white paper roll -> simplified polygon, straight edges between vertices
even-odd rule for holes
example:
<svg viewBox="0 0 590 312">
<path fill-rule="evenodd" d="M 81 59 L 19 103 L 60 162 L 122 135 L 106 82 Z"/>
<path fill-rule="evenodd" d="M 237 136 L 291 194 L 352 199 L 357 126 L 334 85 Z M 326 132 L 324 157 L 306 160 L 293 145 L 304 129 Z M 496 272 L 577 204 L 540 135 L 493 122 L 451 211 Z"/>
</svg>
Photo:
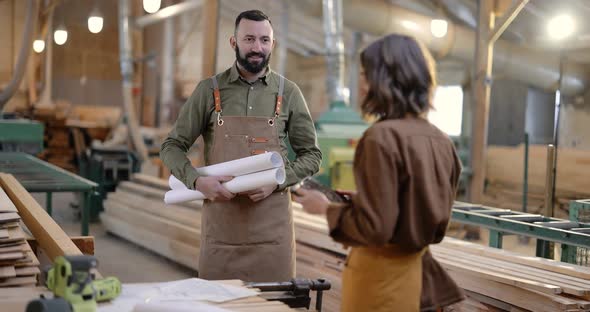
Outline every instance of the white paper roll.
<svg viewBox="0 0 590 312">
<path fill-rule="evenodd" d="M 285 170 L 281 167 L 249 174 L 238 176 L 231 180 L 222 184 L 226 189 L 233 193 L 239 193 L 256 189 L 264 186 L 277 185 L 284 183 L 286 178 Z M 186 189 L 177 189 L 166 192 L 164 200 L 166 204 L 173 204 L 196 200 L 205 199 L 205 195 L 198 191 Z"/>
<path fill-rule="evenodd" d="M 235 177 L 279 167 L 283 167 L 283 157 L 277 152 L 270 152 L 261 154 L 238 159 L 213 165 L 204 167 L 196 168 L 197 172 L 202 175 L 209 176 L 233 176 Z M 172 175 L 169 178 L 169 185 L 172 190 L 184 189 L 188 189 L 185 184 Z"/>
</svg>

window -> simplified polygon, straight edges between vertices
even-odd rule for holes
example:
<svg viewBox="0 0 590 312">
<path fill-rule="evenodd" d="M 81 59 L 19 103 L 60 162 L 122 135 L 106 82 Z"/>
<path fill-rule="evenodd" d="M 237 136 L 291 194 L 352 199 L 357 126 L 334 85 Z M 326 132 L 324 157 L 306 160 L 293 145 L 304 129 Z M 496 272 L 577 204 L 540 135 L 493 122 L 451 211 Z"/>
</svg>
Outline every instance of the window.
<svg viewBox="0 0 590 312">
<path fill-rule="evenodd" d="M 428 113 L 428 120 L 444 132 L 451 136 L 459 136 L 461 133 L 463 98 L 463 92 L 461 86 L 438 86 L 435 92 L 433 103 L 434 108 Z"/>
</svg>

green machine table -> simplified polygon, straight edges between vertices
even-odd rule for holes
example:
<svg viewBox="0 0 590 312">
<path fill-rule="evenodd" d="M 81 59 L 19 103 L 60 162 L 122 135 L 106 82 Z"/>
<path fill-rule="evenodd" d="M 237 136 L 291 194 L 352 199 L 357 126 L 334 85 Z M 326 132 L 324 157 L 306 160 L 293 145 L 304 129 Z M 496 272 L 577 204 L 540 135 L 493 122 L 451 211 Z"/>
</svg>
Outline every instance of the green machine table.
<svg viewBox="0 0 590 312">
<path fill-rule="evenodd" d="M 33 193 L 37 192 L 46 193 L 47 199 L 47 214 L 52 215 L 52 193 L 57 192 L 75 192 L 84 193 L 83 202 L 81 206 L 81 235 L 86 236 L 89 232 L 89 220 L 90 198 L 91 194 L 96 190 L 97 184 L 37 158 L 28 154 L 15 152 L 0 152 L 0 172 L 12 174 L 23 186 L 27 191 Z"/>
<path fill-rule="evenodd" d="M 573 263 L 572 254 L 576 248 L 590 248 L 590 223 L 547 217 L 537 214 L 532 214 L 504 209 L 487 207 L 480 205 L 459 202 L 455 202 L 453 206 L 452 215 L 452 220 L 457 222 L 470 224 L 488 228 L 490 234 L 489 243 L 489 247 L 502 248 L 502 242 L 503 236 L 511 234 L 521 235 L 531 237 L 537 239 L 536 254 L 539 257 L 550 258 L 550 242 L 560 243 L 562 248 L 562 254 L 561 261 Z"/>
</svg>

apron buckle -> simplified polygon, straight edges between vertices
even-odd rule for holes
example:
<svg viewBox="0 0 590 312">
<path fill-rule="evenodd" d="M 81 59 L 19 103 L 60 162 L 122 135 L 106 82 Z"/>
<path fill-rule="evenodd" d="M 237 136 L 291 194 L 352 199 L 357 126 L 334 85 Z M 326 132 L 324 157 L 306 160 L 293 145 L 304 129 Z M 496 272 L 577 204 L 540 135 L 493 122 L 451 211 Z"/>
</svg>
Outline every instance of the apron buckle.
<svg viewBox="0 0 590 312">
<path fill-rule="evenodd" d="M 223 119 L 221 119 L 221 110 L 217 115 L 217 122 L 218 126 L 222 126 L 224 123 Z"/>
</svg>

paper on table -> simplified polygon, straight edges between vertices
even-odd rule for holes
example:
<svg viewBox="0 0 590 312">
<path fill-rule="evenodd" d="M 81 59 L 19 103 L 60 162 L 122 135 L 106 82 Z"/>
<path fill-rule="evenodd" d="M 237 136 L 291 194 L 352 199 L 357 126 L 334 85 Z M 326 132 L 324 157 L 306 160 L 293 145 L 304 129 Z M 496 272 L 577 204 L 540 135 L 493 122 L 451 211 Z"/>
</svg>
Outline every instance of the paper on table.
<svg viewBox="0 0 590 312">
<path fill-rule="evenodd" d="M 135 305 L 132 312 L 231 312 L 231 311 L 204 303 L 192 301 L 193 302 L 185 302 L 145 303 L 140 303 Z"/>
<path fill-rule="evenodd" d="M 137 305 L 146 303 L 159 305 L 160 304 L 174 304 L 179 306 L 179 310 L 174 311 L 186 311 L 181 309 L 183 303 L 188 303 L 193 304 L 197 301 L 224 302 L 259 295 L 256 291 L 249 289 L 196 278 L 160 283 L 122 284 L 122 294 L 110 303 L 106 304 L 99 304 L 98 312 L 132 312 Z M 153 311 L 151 310 L 137 310 L 140 311 Z M 172 311 L 164 309 L 159 311 Z M 219 311 L 217 310 L 205 310 L 208 311 Z"/>
<path fill-rule="evenodd" d="M 209 166 L 197 168 L 196 169 L 199 174 L 207 176 L 240 176 L 252 173 L 266 170 L 274 168 L 278 168 L 283 166 L 283 159 L 279 153 L 275 152 L 270 152 L 261 154 L 242 158 Z M 169 176 L 169 185 L 172 190 L 183 189 L 187 189 L 186 185 L 172 175 Z"/>
<path fill-rule="evenodd" d="M 272 185 L 278 185 L 284 183 L 286 176 L 284 168 L 277 168 L 273 169 L 262 171 L 240 176 L 238 176 L 231 180 L 222 184 L 226 189 L 233 193 L 239 193 L 255 189 L 260 187 Z M 205 196 L 200 192 L 195 190 L 181 189 L 177 189 L 166 192 L 164 200 L 166 204 L 173 204 L 196 200 L 201 199 L 205 199 Z"/>
</svg>

